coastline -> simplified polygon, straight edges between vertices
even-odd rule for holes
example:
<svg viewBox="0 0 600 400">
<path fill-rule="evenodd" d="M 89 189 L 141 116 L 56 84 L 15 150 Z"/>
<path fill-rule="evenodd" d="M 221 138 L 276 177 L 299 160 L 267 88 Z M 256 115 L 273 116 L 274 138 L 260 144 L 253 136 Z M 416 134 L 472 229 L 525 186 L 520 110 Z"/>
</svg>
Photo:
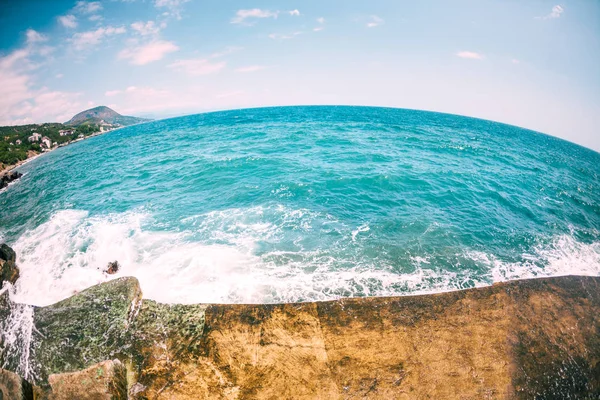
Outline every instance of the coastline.
<svg viewBox="0 0 600 400">
<path fill-rule="evenodd" d="M 19 167 L 26 164 L 44 154 L 44 152 L 40 152 L 42 153 L 36 153 L 32 156 L 28 156 L 28 158 L 20 161 L 15 164 L 6 166 L 1 170 L 0 171 L 0 177 L 4 175 L 9 173 Z"/>
<path fill-rule="evenodd" d="M 31 150 L 27 152 L 29 157 L 14 164 L 5 166 L 0 171 L 0 177 L 1 177 L 26 164 L 43 155 L 51 152 L 59 148 L 65 147 L 72 144 L 97 136 L 121 129 L 125 126 L 101 132 L 96 132 L 82 138 L 78 138 L 70 141 L 66 143 L 59 145 L 45 151 L 38 153 Z M 33 155 L 29 155 L 29 154 L 33 153 Z"/>
</svg>

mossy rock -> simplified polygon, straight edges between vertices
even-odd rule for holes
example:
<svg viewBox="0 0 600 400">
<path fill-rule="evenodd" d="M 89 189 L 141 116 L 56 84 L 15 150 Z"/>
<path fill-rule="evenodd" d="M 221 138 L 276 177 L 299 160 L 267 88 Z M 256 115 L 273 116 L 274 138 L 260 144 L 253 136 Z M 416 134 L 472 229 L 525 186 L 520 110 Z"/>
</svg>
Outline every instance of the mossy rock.
<svg viewBox="0 0 600 400">
<path fill-rule="evenodd" d="M 102 361 L 127 356 L 131 341 L 130 325 L 139 310 L 142 294 L 138 281 L 134 278 L 122 278 L 94 286 L 56 304 L 35 309 L 34 323 L 41 339 L 34 344 L 35 361 L 44 367 L 39 379 L 46 381 L 48 375 L 80 370 Z"/>
</svg>

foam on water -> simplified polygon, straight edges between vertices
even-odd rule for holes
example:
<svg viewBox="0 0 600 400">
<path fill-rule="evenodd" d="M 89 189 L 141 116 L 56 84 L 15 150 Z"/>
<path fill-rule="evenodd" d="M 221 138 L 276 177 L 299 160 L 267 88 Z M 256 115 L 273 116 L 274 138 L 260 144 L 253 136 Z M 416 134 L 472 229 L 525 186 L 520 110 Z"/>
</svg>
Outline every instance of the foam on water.
<svg viewBox="0 0 600 400">
<path fill-rule="evenodd" d="M 496 282 L 518 279 L 555 276 L 574 275 L 600 276 L 600 242 L 594 242 L 590 244 L 584 244 L 567 235 L 561 235 L 554 238 L 549 245 L 536 245 L 532 252 L 523 255 L 524 261 L 519 263 L 503 262 L 492 255 L 476 252 L 470 253 L 474 260 L 480 261 L 490 267 L 492 279 Z"/>
<path fill-rule="evenodd" d="M 413 268 L 408 273 L 369 264 L 369 260 L 353 259 L 339 260 L 326 251 L 309 251 L 305 250 L 256 252 L 257 242 L 279 236 L 282 224 L 248 223 L 254 216 L 266 213 L 265 209 L 255 207 L 250 209 L 232 209 L 191 217 L 187 221 L 193 226 L 192 230 L 177 233 L 146 230 L 142 223 L 153 218 L 145 212 L 130 212 L 102 217 L 89 217 L 87 212 L 74 210 L 60 210 L 47 222 L 21 236 L 14 246 L 18 254 L 21 277 L 12 296 L 14 301 L 41 306 L 56 302 L 90 286 L 120 276 L 136 276 L 139 280 L 145 297 L 168 303 L 266 303 L 322 300 L 354 296 L 380 296 L 430 293 L 484 285 L 512 279 L 571 274 L 600 275 L 600 243 L 583 244 L 568 236 L 557 237 L 548 245 L 535 247 L 534 252 L 524 255 L 525 263 L 508 263 L 483 252 L 467 251 L 466 257 L 483 267 L 480 273 L 467 269 L 460 271 L 448 271 L 441 265 L 435 265 L 428 257 L 412 256 Z M 276 207 L 281 213 L 280 220 L 301 227 L 299 218 L 317 215 L 306 210 L 288 210 Z M 122 267 L 116 275 L 107 275 L 103 271 L 108 262 L 117 259 Z M 351 241 L 355 242 L 358 233 L 367 232 L 369 227 L 362 226 L 350 232 Z M 339 268 L 340 263 L 355 263 L 351 268 Z M 204 242 L 195 240 L 199 234 L 205 238 Z M 304 229 L 310 229 L 309 222 L 304 221 Z"/>
</svg>

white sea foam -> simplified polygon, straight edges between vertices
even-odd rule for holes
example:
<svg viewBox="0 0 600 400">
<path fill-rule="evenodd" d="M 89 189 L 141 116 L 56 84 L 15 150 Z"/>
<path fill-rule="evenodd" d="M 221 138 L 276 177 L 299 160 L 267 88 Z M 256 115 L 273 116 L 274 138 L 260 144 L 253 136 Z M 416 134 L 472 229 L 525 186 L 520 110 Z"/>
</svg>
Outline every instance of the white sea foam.
<svg viewBox="0 0 600 400">
<path fill-rule="evenodd" d="M 352 231 L 352 240 L 353 242 L 356 241 L 356 238 L 358 234 L 363 232 L 367 232 L 371 229 L 370 228 L 368 224 L 364 224 L 357 228 L 356 230 Z"/>
<path fill-rule="evenodd" d="M 475 260 L 481 262 L 489 267 L 491 276 L 494 282 L 498 282 L 517 279 L 556 276 L 573 275 L 600 276 L 600 241 L 589 244 L 582 243 L 567 235 L 561 235 L 554 238 L 549 244 L 539 245 L 534 248 L 532 252 L 522 255 L 524 261 L 518 262 L 504 262 L 491 255 L 479 252 L 473 252 L 469 255 Z"/>
<path fill-rule="evenodd" d="M 568 236 L 560 236 L 547 245 L 538 247 L 520 263 L 505 263 L 491 255 L 479 252 L 467 252 L 468 257 L 487 269 L 488 273 L 469 270 L 453 272 L 438 266 L 428 257 L 414 256 L 411 272 L 399 273 L 393 267 L 380 264 L 376 267 L 352 255 L 341 263 L 328 249 L 304 249 L 300 240 L 294 241 L 295 250 L 255 251 L 259 241 L 277 241 L 286 227 L 302 231 L 302 237 L 310 234 L 316 222 L 322 228 L 331 224 L 332 229 L 339 229 L 339 220 L 307 210 L 267 209 L 256 207 L 251 209 L 235 209 L 219 211 L 188 218 L 182 222 L 190 228 L 183 232 L 164 232 L 147 228 L 153 226 L 151 216 L 143 212 L 132 212 L 92 218 L 84 211 L 65 210 L 55 213 L 49 221 L 22 235 L 14 245 L 22 274 L 13 294 L 14 301 L 37 305 L 47 305 L 67 297 L 94 284 L 121 276 L 136 276 L 139 280 L 145 297 L 168 303 L 262 303 L 322 300 L 358 295 L 379 296 L 437 292 L 490 284 L 494 281 L 532 277 L 572 274 L 600 275 L 600 244 L 583 244 Z M 116 275 L 107 275 L 103 271 L 109 261 L 118 260 L 122 267 Z M 347 231 L 347 244 L 353 243 L 359 233 L 367 231 L 368 225 Z M 260 215 L 275 212 L 277 216 L 272 223 Z"/>
</svg>

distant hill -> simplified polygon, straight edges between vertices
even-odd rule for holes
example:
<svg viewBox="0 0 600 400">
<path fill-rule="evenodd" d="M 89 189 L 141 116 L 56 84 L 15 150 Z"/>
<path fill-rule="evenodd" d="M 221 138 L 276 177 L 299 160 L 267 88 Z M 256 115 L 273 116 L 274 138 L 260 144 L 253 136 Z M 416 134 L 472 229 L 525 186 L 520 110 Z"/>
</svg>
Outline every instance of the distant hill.
<svg viewBox="0 0 600 400">
<path fill-rule="evenodd" d="M 77 114 L 64 124 L 74 126 L 94 124 L 99 125 L 103 123 L 114 125 L 119 125 L 126 126 L 148 121 L 150 119 L 141 118 L 130 116 L 124 116 L 105 106 L 100 106 L 83 111 Z"/>
</svg>

